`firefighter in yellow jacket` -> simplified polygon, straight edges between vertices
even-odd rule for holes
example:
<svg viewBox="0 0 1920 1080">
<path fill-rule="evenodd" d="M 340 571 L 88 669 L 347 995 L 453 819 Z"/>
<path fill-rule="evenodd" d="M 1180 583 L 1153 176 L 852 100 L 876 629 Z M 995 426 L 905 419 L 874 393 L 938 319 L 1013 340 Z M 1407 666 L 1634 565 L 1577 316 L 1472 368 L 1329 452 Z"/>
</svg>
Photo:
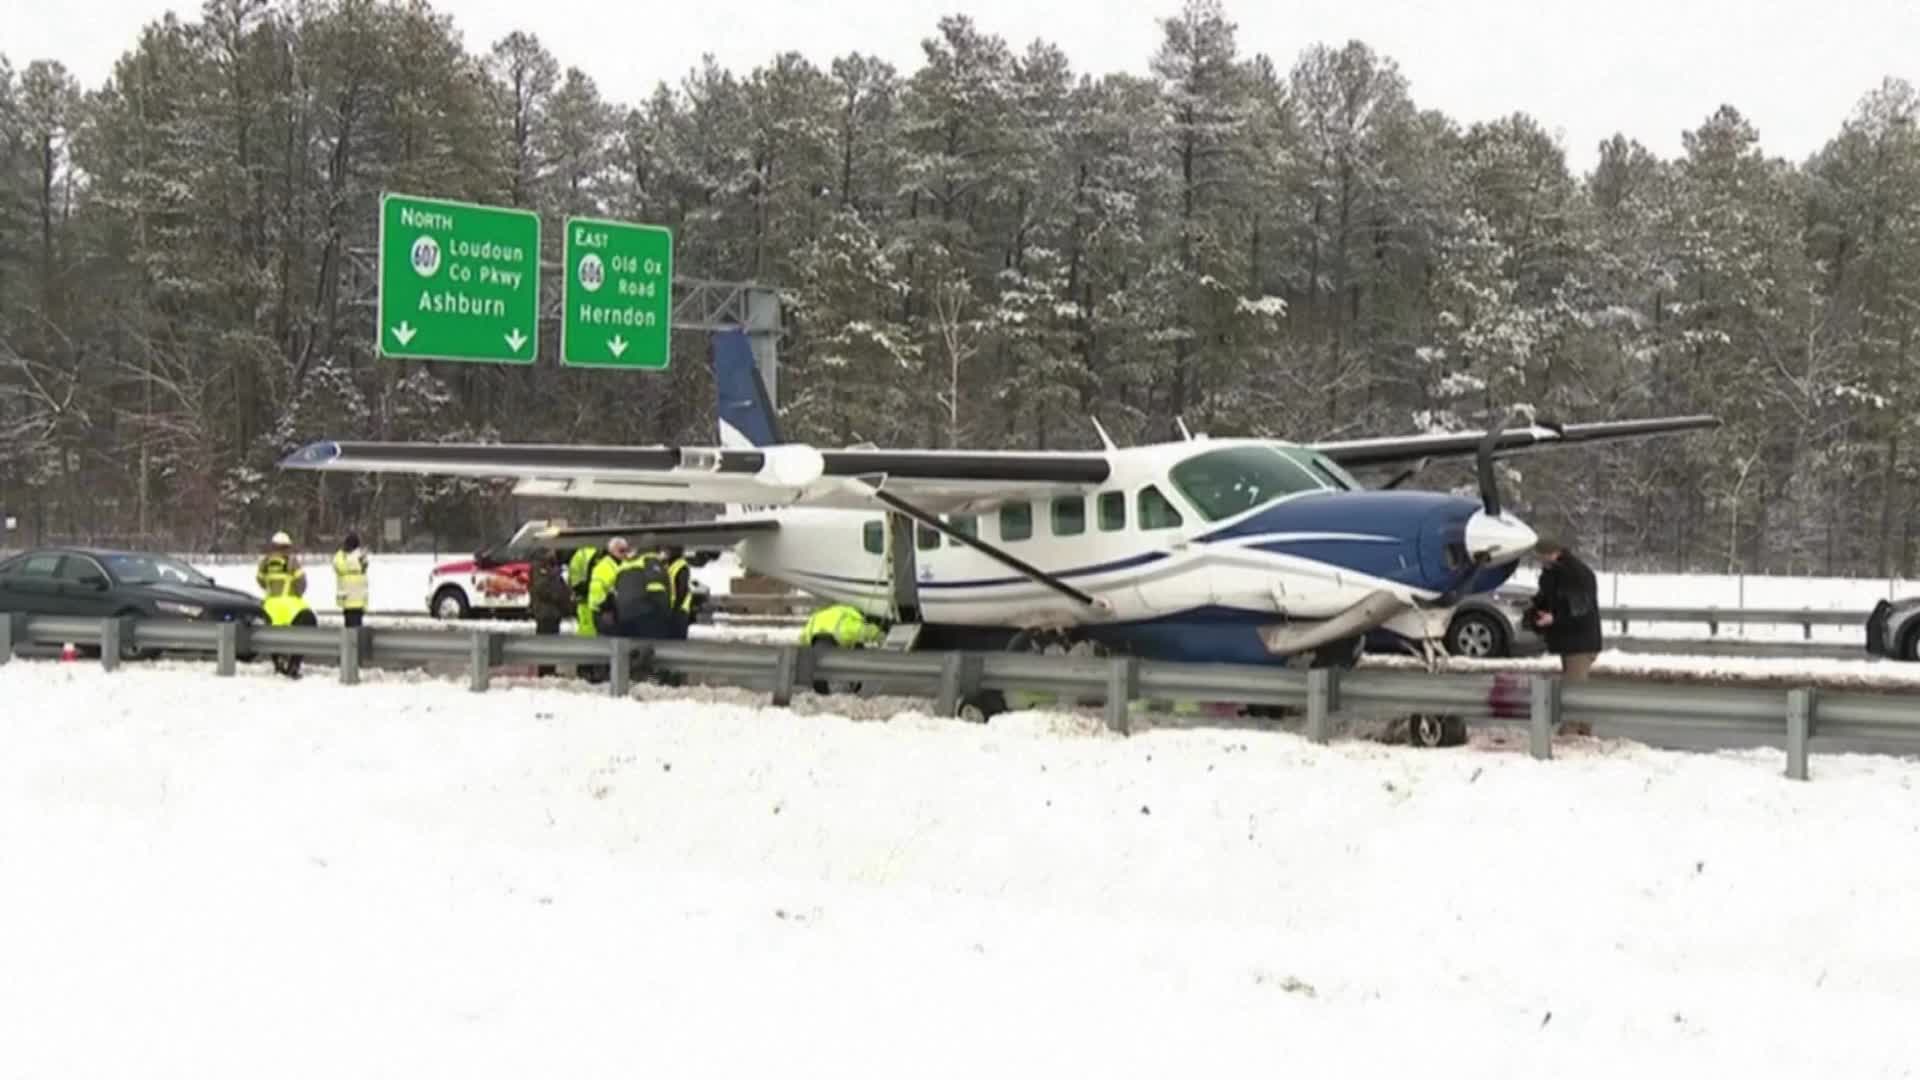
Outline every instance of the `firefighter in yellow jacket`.
<svg viewBox="0 0 1920 1080">
<path fill-rule="evenodd" d="M 569 566 L 569 578 L 579 602 L 576 632 L 584 637 L 612 633 L 618 615 L 611 601 L 620 564 L 631 555 L 631 547 L 623 537 L 616 537 L 609 542 L 604 553 L 586 547 L 576 552 Z M 610 676 L 610 669 L 604 664 L 584 664 L 579 666 L 579 674 L 590 683 L 602 682 Z"/>
<path fill-rule="evenodd" d="M 802 631 L 801 643 L 810 645 L 825 638 L 842 648 L 855 648 L 876 645 L 885 640 L 885 632 L 856 608 L 845 604 L 835 604 L 816 611 L 809 619 Z"/>
<path fill-rule="evenodd" d="M 692 609 L 693 594 L 690 562 L 682 547 L 670 546 L 662 549 L 660 556 L 666 563 L 671 611 L 662 636 L 686 641 L 693 616 Z"/>
<path fill-rule="evenodd" d="M 269 551 L 257 566 L 256 581 L 265 595 L 262 606 L 272 626 L 313 626 L 318 622 L 305 599 L 306 575 L 293 555 L 291 538 L 284 532 L 278 532 L 271 538 Z M 276 671 L 291 678 L 299 678 L 303 658 L 298 655 L 276 654 L 271 658 Z"/>
<path fill-rule="evenodd" d="M 597 568 L 605 562 L 616 561 L 606 552 L 600 551 L 591 545 L 584 545 L 574 550 L 569 560 L 566 575 L 575 601 L 576 634 L 583 636 L 595 636 L 597 632 L 594 622 L 594 608 L 589 604 L 592 579 Z"/>
<path fill-rule="evenodd" d="M 304 599 L 306 577 L 292 551 L 292 541 L 286 532 L 278 532 L 271 538 L 269 550 L 257 566 L 256 581 L 265 596 L 263 607 L 272 626 L 291 625 L 295 617 L 309 608 Z"/>
</svg>

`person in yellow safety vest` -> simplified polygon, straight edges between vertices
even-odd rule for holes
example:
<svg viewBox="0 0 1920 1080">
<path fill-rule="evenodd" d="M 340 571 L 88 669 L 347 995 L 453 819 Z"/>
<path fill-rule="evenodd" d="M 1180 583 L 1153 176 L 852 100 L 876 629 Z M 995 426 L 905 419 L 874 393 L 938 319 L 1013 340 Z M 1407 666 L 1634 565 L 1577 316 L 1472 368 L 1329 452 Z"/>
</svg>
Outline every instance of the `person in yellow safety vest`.
<svg viewBox="0 0 1920 1080">
<path fill-rule="evenodd" d="M 286 532 L 278 532 L 271 538 L 269 550 L 257 566 L 256 581 L 265 595 L 263 606 L 271 624 L 277 626 L 290 625 L 294 616 L 307 607 L 303 597 L 306 583 L 304 569 L 299 566 L 292 552 L 292 541 Z"/>
<path fill-rule="evenodd" d="M 613 571 L 611 590 L 614 612 L 614 632 L 624 637 L 651 638 L 671 637 L 671 624 L 674 616 L 672 584 L 662 553 L 656 549 L 624 558 Z"/>
<path fill-rule="evenodd" d="M 669 546 L 661 553 L 667 562 L 672 614 L 666 636 L 678 640 L 686 640 L 692 616 L 691 608 L 693 596 L 690 564 L 682 548 Z"/>
<path fill-rule="evenodd" d="M 868 620 L 858 609 L 846 604 L 836 604 L 816 611 L 809 619 L 802 631 L 801 644 L 810 645 L 823 636 L 832 640 L 839 648 L 851 648 L 876 645 L 885 640 L 885 632 L 878 626 Z"/>
<path fill-rule="evenodd" d="M 317 621 L 305 599 L 306 581 L 304 570 L 293 556 L 291 538 L 284 532 L 277 532 L 271 539 L 269 552 L 258 565 L 255 578 L 265 594 L 262 606 L 271 626 L 315 625 Z M 298 655 L 273 654 L 272 661 L 276 671 L 291 678 L 299 678 L 303 658 Z"/>
<path fill-rule="evenodd" d="M 584 549 L 585 555 L 577 551 L 570 563 L 569 578 L 580 601 L 577 611 L 576 633 L 591 637 L 613 632 L 612 620 L 618 615 L 608 604 L 621 561 L 631 554 L 631 547 L 622 536 L 610 540 L 605 552 L 597 552 L 590 548 Z M 579 674 L 590 683 L 598 683 L 611 676 L 608 667 L 600 663 L 579 666 Z"/>
<path fill-rule="evenodd" d="M 609 556 L 590 545 L 584 545 L 574 551 L 568 563 L 567 576 L 575 602 L 576 634 L 583 636 L 595 636 L 597 632 L 589 602 L 593 572 L 600 562 L 608 560 Z"/>
<path fill-rule="evenodd" d="M 598 633 L 611 633 L 619 618 L 617 606 L 609 606 L 621 567 L 634 557 L 631 546 L 623 537 L 616 537 L 607 544 L 607 557 L 594 562 L 590 573 L 587 605 L 588 615 Z"/>
<path fill-rule="evenodd" d="M 350 531 L 344 538 L 340 549 L 334 553 L 332 561 L 336 584 L 336 599 L 347 627 L 362 626 L 368 602 L 367 554 L 357 534 Z"/>
</svg>

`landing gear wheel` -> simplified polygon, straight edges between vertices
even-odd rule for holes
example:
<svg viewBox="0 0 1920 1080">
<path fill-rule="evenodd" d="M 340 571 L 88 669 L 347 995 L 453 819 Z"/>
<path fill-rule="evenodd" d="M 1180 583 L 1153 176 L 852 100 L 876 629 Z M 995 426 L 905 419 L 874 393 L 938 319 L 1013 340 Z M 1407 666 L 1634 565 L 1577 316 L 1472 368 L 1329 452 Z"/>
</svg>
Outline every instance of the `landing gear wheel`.
<svg viewBox="0 0 1920 1080">
<path fill-rule="evenodd" d="M 1110 650 L 1101 643 L 1088 638 L 1080 637 L 1071 629 L 1051 628 L 1021 629 L 1008 642 L 1005 650 L 1009 652 L 1082 659 L 1104 659 L 1110 655 Z M 1102 704 L 1105 696 L 1096 694 L 1067 700 L 1075 706 L 1088 706 Z"/>
<path fill-rule="evenodd" d="M 1445 641 L 1447 650 L 1453 656 L 1471 659 L 1497 658 L 1507 655 L 1506 630 L 1493 617 L 1480 612 L 1468 611 L 1456 617 L 1448 628 Z"/>
<path fill-rule="evenodd" d="M 1008 711 L 1008 705 L 1004 696 L 1000 691 L 988 690 L 973 693 L 962 698 L 956 708 L 955 717 L 970 723 L 986 723 L 994 716 Z"/>
<path fill-rule="evenodd" d="M 863 685 L 858 681 L 845 680 L 832 682 L 824 679 L 815 679 L 812 685 L 815 693 L 822 695 L 843 694 L 857 694 Z M 835 649 L 840 647 L 836 638 L 828 634 L 818 634 L 808 643 L 813 650 Z"/>
<path fill-rule="evenodd" d="M 1006 652 L 1083 657 L 1104 657 L 1109 653 L 1102 645 L 1089 639 L 1077 637 L 1071 630 L 1049 628 L 1045 629 L 1024 629 L 1016 632 L 1006 645 Z"/>
<path fill-rule="evenodd" d="M 1458 716 L 1442 714 L 1422 713 L 1409 717 L 1409 740 L 1412 745 L 1423 747 L 1451 747 L 1463 745 L 1467 742 L 1467 728 L 1464 720 Z"/>
<path fill-rule="evenodd" d="M 430 613 L 438 618 L 451 621 L 468 619 L 470 612 L 470 607 L 464 592 L 456 586 L 449 585 L 444 587 L 434 594 Z"/>
</svg>

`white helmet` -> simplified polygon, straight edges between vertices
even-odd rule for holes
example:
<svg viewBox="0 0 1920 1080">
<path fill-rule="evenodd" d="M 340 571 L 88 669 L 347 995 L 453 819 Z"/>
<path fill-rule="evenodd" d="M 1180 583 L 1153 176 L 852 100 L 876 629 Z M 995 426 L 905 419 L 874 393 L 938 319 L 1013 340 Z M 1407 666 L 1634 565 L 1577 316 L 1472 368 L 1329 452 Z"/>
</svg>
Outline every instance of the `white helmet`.
<svg viewBox="0 0 1920 1080">
<path fill-rule="evenodd" d="M 274 534 L 271 539 L 271 543 L 276 546 L 292 546 L 292 541 L 289 535 L 283 531 L 279 531 Z"/>
</svg>

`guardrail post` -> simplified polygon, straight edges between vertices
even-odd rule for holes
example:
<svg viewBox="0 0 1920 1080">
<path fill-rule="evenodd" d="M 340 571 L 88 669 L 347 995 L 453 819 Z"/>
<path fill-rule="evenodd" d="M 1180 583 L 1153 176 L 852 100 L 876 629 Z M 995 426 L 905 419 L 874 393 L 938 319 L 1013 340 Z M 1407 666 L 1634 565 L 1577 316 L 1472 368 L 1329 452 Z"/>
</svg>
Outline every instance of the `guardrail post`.
<svg viewBox="0 0 1920 1080">
<path fill-rule="evenodd" d="M 471 636 L 469 657 L 470 691 L 483 693 L 489 687 L 492 668 L 500 662 L 501 642 L 498 634 L 490 632 L 477 632 Z"/>
<path fill-rule="evenodd" d="M 1540 760 L 1550 760 L 1552 737 L 1559 723 L 1561 711 L 1560 682 L 1557 677 L 1548 675 L 1534 675 L 1530 681 L 1531 697 L 1529 739 L 1531 756 Z"/>
<path fill-rule="evenodd" d="M 770 704 L 774 707 L 785 707 L 790 706 L 797 682 L 801 648 L 791 645 L 786 645 L 781 647 L 778 653 Z"/>
<path fill-rule="evenodd" d="M 103 620 L 100 635 L 100 645 L 102 668 L 106 671 L 114 671 L 119 667 L 121 659 L 121 645 L 124 635 L 130 634 L 131 626 L 122 618 L 115 617 Z"/>
<path fill-rule="evenodd" d="M 1110 659 L 1103 719 L 1108 728 L 1123 735 L 1131 735 L 1130 713 L 1130 702 L 1138 693 L 1138 661 L 1131 657 L 1117 657 Z"/>
<path fill-rule="evenodd" d="M 1786 745 L 1787 757 L 1786 776 L 1791 779 L 1808 780 L 1808 741 L 1812 726 L 1814 705 L 1814 691 L 1810 688 L 1797 688 L 1788 693 L 1787 732 Z"/>
<path fill-rule="evenodd" d="M 632 651 L 631 642 L 623 638 L 613 637 L 608 639 L 610 652 L 609 673 L 610 691 L 613 697 L 625 698 L 630 693 L 632 676 Z"/>
<path fill-rule="evenodd" d="M 957 652 L 947 652 L 942 659 L 942 666 L 936 698 L 937 715 L 951 717 L 957 712 L 960 695 L 961 654 Z"/>
<path fill-rule="evenodd" d="M 1331 737 L 1331 716 L 1336 689 L 1335 669 L 1327 668 L 1309 669 L 1307 681 L 1307 732 L 1309 739 L 1317 743 L 1328 743 Z"/>
<path fill-rule="evenodd" d="M 357 685 L 360 681 L 361 662 L 366 644 L 365 627 L 342 627 L 340 648 L 339 681 L 342 685 Z"/>
<path fill-rule="evenodd" d="M 216 673 L 223 677 L 231 677 L 236 673 L 239 648 L 239 625 L 230 621 L 221 623 L 217 626 L 216 651 Z"/>
</svg>

